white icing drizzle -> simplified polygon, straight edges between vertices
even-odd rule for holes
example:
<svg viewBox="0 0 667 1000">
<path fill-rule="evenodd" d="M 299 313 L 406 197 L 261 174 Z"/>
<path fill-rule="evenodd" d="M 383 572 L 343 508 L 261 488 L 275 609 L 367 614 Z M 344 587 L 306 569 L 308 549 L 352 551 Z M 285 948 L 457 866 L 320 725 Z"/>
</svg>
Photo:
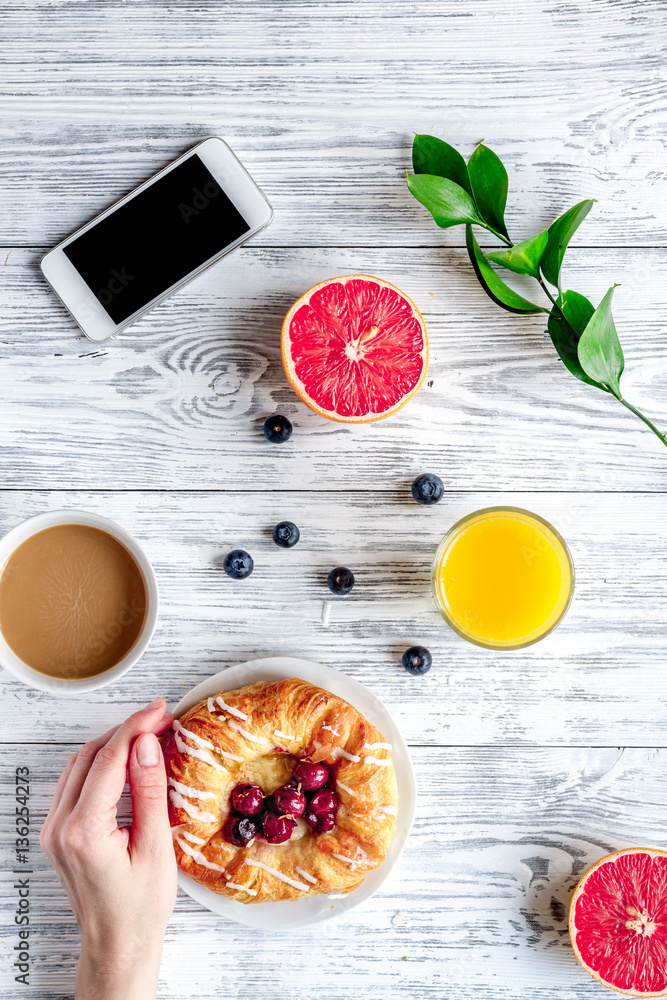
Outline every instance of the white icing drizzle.
<svg viewBox="0 0 667 1000">
<path fill-rule="evenodd" d="M 187 785 L 181 783 L 169 776 L 168 783 L 180 793 L 180 794 L 190 798 L 204 799 L 216 797 L 215 793 L 207 790 L 199 790 Z"/>
<path fill-rule="evenodd" d="M 355 763 L 360 761 L 360 757 L 349 753 L 343 749 L 339 747 L 335 747 L 329 756 L 335 761 L 336 760 L 341 757 L 343 757 Z"/>
<path fill-rule="evenodd" d="M 353 871 L 356 869 L 357 865 L 356 861 L 347 857 L 337 853 L 333 853 L 332 856 L 350 865 Z"/>
<path fill-rule="evenodd" d="M 364 749 L 373 750 L 384 749 L 390 752 L 393 750 L 391 744 L 382 742 L 375 742 L 377 743 L 367 744 L 369 743 L 364 744 Z"/>
<path fill-rule="evenodd" d="M 295 865 L 295 871 L 297 872 L 310 883 L 314 884 L 318 881 L 316 878 L 309 874 L 299 867 Z"/>
<path fill-rule="evenodd" d="M 176 732 L 180 731 L 188 738 L 189 738 L 200 746 L 207 749 L 211 749 L 224 758 L 238 762 L 243 762 L 243 758 L 234 755 L 225 751 L 211 743 L 207 740 L 188 730 L 184 729 L 177 719 L 172 726 Z M 192 752 L 192 756 L 198 757 L 203 760 L 207 759 L 199 754 Z M 176 739 L 177 746 L 182 749 L 177 734 Z M 225 720 L 224 716 L 217 717 Z M 226 770 L 224 767 L 220 769 Z"/>
<path fill-rule="evenodd" d="M 174 720 L 172 727 L 176 733 L 180 732 L 187 738 L 191 739 L 194 743 L 203 748 L 215 750 L 215 746 L 209 741 L 186 729 L 182 725 L 179 720 Z"/>
<path fill-rule="evenodd" d="M 285 875 L 276 869 L 269 866 L 260 861 L 251 860 L 246 858 L 244 864 L 259 868 L 273 875 L 280 880 L 288 884 L 297 889 L 306 891 L 310 891 L 310 886 L 293 879 Z"/>
<path fill-rule="evenodd" d="M 368 756 L 364 757 L 364 763 L 370 763 L 375 764 L 379 766 L 390 766 L 391 761 L 387 759 L 379 759 L 372 756 Z"/>
<path fill-rule="evenodd" d="M 330 731 L 333 735 L 338 736 L 340 736 L 340 732 L 336 731 L 333 727 L 326 725 L 322 725 L 322 729 Z"/>
<path fill-rule="evenodd" d="M 277 729 L 273 730 L 273 735 L 279 738 L 283 738 L 289 741 L 294 741 L 295 738 L 289 735 L 284 733 Z"/>
<path fill-rule="evenodd" d="M 208 861 L 201 851 L 196 850 L 190 847 L 187 843 L 177 836 L 176 839 L 179 845 L 184 852 L 192 857 L 200 865 L 209 869 L 221 872 L 224 872 L 224 867 Z"/>
<path fill-rule="evenodd" d="M 253 735 L 245 730 L 232 720 L 227 720 L 229 727 L 239 732 L 247 739 L 252 742 L 260 744 L 266 744 L 270 742 L 266 738 Z"/>
<path fill-rule="evenodd" d="M 188 746 L 180 736 L 178 732 L 175 732 L 175 742 L 178 750 L 211 765 L 216 769 L 222 771 L 226 771 L 226 768 L 219 764 L 204 750 L 200 750 Z"/>
<path fill-rule="evenodd" d="M 230 881 L 225 884 L 227 888 L 235 889 L 243 891 L 253 896 L 257 895 L 257 891 L 255 890 Z"/>
<path fill-rule="evenodd" d="M 221 708 L 237 718 L 243 721 L 247 720 L 248 715 L 224 702 L 220 696 L 217 696 L 215 700 Z"/>
<path fill-rule="evenodd" d="M 199 809 L 186 799 L 177 791 L 170 789 L 169 796 L 175 807 L 181 808 L 192 818 L 201 822 L 208 823 L 212 823 L 217 821 L 217 817 L 211 813 Z"/>
<path fill-rule="evenodd" d="M 213 698 L 209 697 L 207 701 L 207 705 L 209 713 L 214 714 L 216 710 L 214 705 Z"/>
<path fill-rule="evenodd" d="M 183 831 L 182 834 L 187 840 L 193 843 L 202 845 L 206 844 L 206 840 L 186 831 Z"/>
<path fill-rule="evenodd" d="M 356 797 L 356 793 L 348 786 L 337 779 L 336 783 L 342 790 L 346 792 L 353 797 Z"/>
<path fill-rule="evenodd" d="M 384 805 L 379 807 L 379 810 L 384 813 L 395 816 L 397 816 L 397 810 L 396 806 L 390 805 Z"/>
</svg>

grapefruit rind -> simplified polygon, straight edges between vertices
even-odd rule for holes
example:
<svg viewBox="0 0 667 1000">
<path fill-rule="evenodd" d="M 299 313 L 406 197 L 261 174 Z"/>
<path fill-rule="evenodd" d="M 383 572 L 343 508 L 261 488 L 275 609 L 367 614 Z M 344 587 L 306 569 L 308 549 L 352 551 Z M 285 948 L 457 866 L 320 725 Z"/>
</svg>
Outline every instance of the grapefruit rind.
<svg viewBox="0 0 667 1000">
<path fill-rule="evenodd" d="M 657 991 L 641 991 L 634 988 L 626 989 L 612 984 L 605 979 L 595 970 L 590 967 L 583 958 L 576 941 L 577 929 L 575 922 L 576 904 L 585 891 L 589 878 L 604 865 L 621 857 L 636 854 L 645 854 L 651 857 L 667 857 L 667 851 L 649 848 L 628 848 L 614 852 L 603 857 L 584 873 L 577 884 L 570 903 L 568 926 L 571 943 L 575 956 L 580 965 L 600 984 L 615 992 L 628 996 L 642 998 L 651 998 L 667 996 L 667 968 L 666 972 L 666 987 Z"/>
<path fill-rule="evenodd" d="M 286 376 L 292 388 L 306 406 L 321 416 L 342 423 L 369 423 L 384 419 L 396 413 L 417 394 L 425 378 L 428 364 L 428 341 L 425 323 L 418 308 L 410 298 L 396 286 L 384 280 L 365 274 L 349 274 L 320 282 L 311 288 L 295 302 L 288 312 L 283 322 L 281 334 L 281 355 Z M 295 315 L 299 309 L 308 304 L 315 293 L 337 283 L 345 284 L 353 280 L 373 282 L 383 288 L 391 289 L 411 307 L 413 315 L 421 329 L 423 344 L 420 356 L 422 364 L 421 373 L 417 382 L 395 404 L 380 412 L 371 411 L 360 415 L 348 416 L 322 406 L 313 400 L 308 390 L 296 372 L 291 348 L 290 328 Z"/>
</svg>

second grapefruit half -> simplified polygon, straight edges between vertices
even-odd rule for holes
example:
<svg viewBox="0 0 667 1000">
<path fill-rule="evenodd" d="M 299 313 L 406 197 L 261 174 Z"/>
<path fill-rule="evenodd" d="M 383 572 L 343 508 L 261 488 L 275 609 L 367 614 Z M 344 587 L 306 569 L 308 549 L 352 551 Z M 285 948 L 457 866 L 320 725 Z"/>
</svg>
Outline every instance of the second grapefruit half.
<svg viewBox="0 0 667 1000">
<path fill-rule="evenodd" d="M 667 852 L 652 849 L 630 848 L 604 857 L 585 873 L 578 884 L 571 902 L 569 927 L 572 944 L 577 958 L 593 977 L 610 988 L 631 997 L 661 997 L 667 995 Z"/>
<path fill-rule="evenodd" d="M 324 281 L 309 290 L 289 310 L 282 327 L 282 358 L 288 380 L 303 402 L 321 415 L 337 421 L 352 423 L 368 422 L 384 418 L 396 412 L 417 392 L 426 374 L 428 355 L 427 333 L 421 314 L 410 298 L 388 282 L 367 275 L 355 274 Z"/>
</svg>

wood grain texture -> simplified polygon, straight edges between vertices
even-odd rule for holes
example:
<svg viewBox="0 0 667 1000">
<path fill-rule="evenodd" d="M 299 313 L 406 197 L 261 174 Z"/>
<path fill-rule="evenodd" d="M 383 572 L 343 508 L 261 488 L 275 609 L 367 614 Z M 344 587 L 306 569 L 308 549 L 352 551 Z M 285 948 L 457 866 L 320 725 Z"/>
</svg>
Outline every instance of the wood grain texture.
<svg viewBox="0 0 667 1000">
<path fill-rule="evenodd" d="M 3 207 L 5 239 L 23 245 L 47 245 L 57 241 L 201 137 L 215 132 L 227 136 L 276 207 L 276 222 L 261 238 L 264 245 L 440 245 L 443 237 L 407 193 L 403 182 L 413 132 L 435 132 L 470 152 L 482 137 L 506 160 L 512 178 L 509 226 L 532 234 L 584 196 L 601 200 L 579 243 L 664 244 L 667 235 L 663 8 L 661 0 L 588 0 L 554 5 L 530 0 L 430 0 L 426 3 L 272 2 L 169 4 L 150 2 L 91 4 L 84 0 L 59 3 L 57 18 L 48 0 L 38 0 L 27 17 L 24 4 L 3 5 L 4 58 L 0 118 L 0 163 L 8 197 Z M 461 243 L 460 231 L 443 238 Z"/>
<path fill-rule="evenodd" d="M 628 845 L 667 848 L 663 805 L 667 791 L 665 750 L 606 748 L 496 748 L 412 748 L 420 798 L 414 831 L 405 853 L 382 892 L 343 919 L 287 935 L 246 929 L 208 913 L 181 893 L 166 936 L 159 998 L 192 997 L 203 1000 L 236 995 L 242 999 L 292 1000 L 315 993 L 324 1000 L 337 1000 L 353 991 L 394 1000 L 448 996 L 510 1000 L 520 995 L 545 1000 L 581 1000 L 599 995 L 599 988 L 576 963 L 567 940 L 567 907 L 577 879 L 588 866 L 608 852 Z M 32 877 L 35 957 L 31 994 L 49 1000 L 71 996 L 78 934 L 64 893 L 45 859 L 37 853 Z M 15 766 L 28 764 L 33 776 L 32 810 L 35 836 L 45 814 L 58 775 L 73 747 L 8 746 L 2 755 L 2 816 L 10 814 Z M 15 901 L 10 875 L 4 875 L 2 919 L 11 919 Z M 10 964 L 11 936 L 0 947 L 3 966 Z M 3 989 L 7 1000 L 27 995 L 21 986 Z M 10 860 L 11 841 L 5 825 L 1 850 Z M 127 801 L 121 809 L 121 822 L 129 816 Z"/>
<path fill-rule="evenodd" d="M 254 247 L 233 254 L 124 333 L 101 345 L 84 338 L 40 276 L 35 252 L 14 250 L 0 272 L 4 309 L 0 318 L 0 449 L 5 487 L 216 489 L 356 489 L 392 492 L 425 470 L 437 471 L 450 489 L 664 490 L 666 448 L 635 418 L 609 396 L 572 378 L 560 361 L 545 331 L 545 317 L 518 317 L 498 309 L 482 291 L 463 250 L 274 250 Z M 377 274 L 404 289 L 422 310 L 431 341 L 428 377 L 419 395 L 394 417 L 366 426 L 344 427 L 307 410 L 288 386 L 280 358 L 280 327 L 288 308 L 299 295 L 324 277 L 360 272 Z M 620 280 L 613 308 L 628 362 L 623 384 L 626 397 L 667 428 L 667 362 L 664 351 L 667 307 L 667 253 L 657 250 L 574 251 L 567 262 L 566 281 L 598 302 L 608 287 Z M 268 445 L 262 434 L 263 419 L 277 409 L 289 416 L 296 429 L 289 444 Z"/>
<path fill-rule="evenodd" d="M 27 493 L 0 492 L 0 531 L 4 531 L 25 516 L 58 507 L 89 509 L 113 518 L 137 536 L 155 566 L 161 593 L 160 624 L 149 649 L 135 669 L 114 684 L 73 702 L 26 689 L 3 673 L 0 682 L 0 698 L 12 710 L 12 727 L 4 739 L 86 741 L 159 694 L 173 705 L 196 683 L 225 667 L 255 656 L 291 654 L 329 663 L 368 685 L 388 705 L 409 742 L 420 745 L 520 743 L 666 745 L 667 658 L 664 497 L 647 494 L 450 493 L 434 508 L 419 507 L 405 491 L 383 501 L 363 493 L 304 494 L 299 492 L 258 493 L 249 498 L 239 493 Z M 482 650 L 457 637 L 440 618 L 430 597 L 430 565 L 441 536 L 456 520 L 474 509 L 504 503 L 531 508 L 554 523 L 571 545 L 577 576 L 575 597 L 567 618 L 553 634 L 529 649 L 503 653 Z M 430 647 L 436 664 L 425 678 L 410 677 L 399 664 L 403 650 L 416 642 Z M 256 568 L 246 581 L 231 581 L 220 568 L 226 552 L 238 546 L 252 553 Z M 355 590 L 345 599 L 333 599 L 325 583 L 330 568 L 349 564 L 356 576 Z M 301 530 L 301 542 L 289 551 L 277 548 L 270 537 L 274 524 L 289 517 Z M 328 625 L 321 623 L 324 601 L 331 601 Z"/>
</svg>

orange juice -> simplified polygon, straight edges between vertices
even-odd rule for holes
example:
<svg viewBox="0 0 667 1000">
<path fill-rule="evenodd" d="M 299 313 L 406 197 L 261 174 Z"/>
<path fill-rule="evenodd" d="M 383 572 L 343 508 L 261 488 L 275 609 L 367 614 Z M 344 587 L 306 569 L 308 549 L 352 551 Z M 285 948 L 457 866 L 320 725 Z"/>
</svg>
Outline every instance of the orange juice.
<svg viewBox="0 0 667 1000">
<path fill-rule="evenodd" d="M 555 529 L 540 517 L 522 509 L 506 507 L 480 510 L 459 521 L 442 540 L 433 565 L 433 593 L 440 612 L 454 630 L 473 643 L 493 649 L 519 648 L 537 641 L 557 626 L 569 606 L 574 588 L 574 567 L 567 545 Z"/>
</svg>

